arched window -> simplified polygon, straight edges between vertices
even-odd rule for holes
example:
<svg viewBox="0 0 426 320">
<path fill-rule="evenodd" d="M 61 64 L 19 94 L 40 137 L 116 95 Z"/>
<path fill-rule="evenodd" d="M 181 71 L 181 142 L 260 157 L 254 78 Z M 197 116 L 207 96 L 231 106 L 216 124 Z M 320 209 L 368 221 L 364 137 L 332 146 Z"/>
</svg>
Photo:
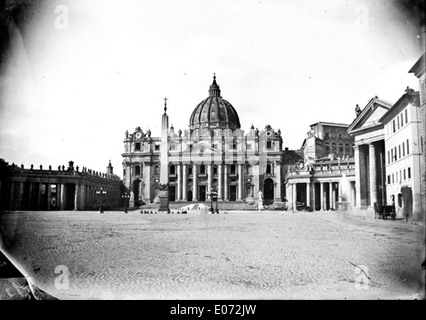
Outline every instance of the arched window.
<svg viewBox="0 0 426 320">
<path fill-rule="evenodd" d="M 176 173 L 175 165 L 171 164 L 173 165 L 170 165 L 170 174 L 175 175 L 173 174 L 177 174 Z"/>
<path fill-rule="evenodd" d="M 333 153 L 337 153 L 337 147 L 336 143 L 332 143 L 331 148 L 331 152 Z"/>
<path fill-rule="evenodd" d="M 135 143 L 135 148 L 134 146 L 135 151 L 141 151 L 141 143 Z"/>
<path fill-rule="evenodd" d="M 350 154 L 350 148 L 349 144 L 345 144 L 345 154 L 348 155 Z"/>
<path fill-rule="evenodd" d="M 266 171 L 267 174 L 271 174 L 272 173 L 272 169 L 271 164 L 267 164 Z"/>
<path fill-rule="evenodd" d="M 141 171 L 141 169 L 139 165 L 136 165 L 135 168 L 135 175 L 138 175 L 136 176 L 140 175 Z"/>
<path fill-rule="evenodd" d="M 206 171 L 205 166 L 203 163 L 200 167 L 200 174 L 205 174 Z"/>
<path fill-rule="evenodd" d="M 159 174 L 159 166 L 157 166 L 159 165 L 155 166 L 154 172 L 156 173 L 154 174 Z"/>
<path fill-rule="evenodd" d="M 237 173 L 236 172 L 236 167 L 233 163 L 231 166 L 230 172 L 231 171 L 230 173 L 233 174 Z"/>
<path fill-rule="evenodd" d="M 330 153 L 330 147 L 329 143 L 326 143 L 325 146 L 325 151 L 328 153 Z"/>
<path fill-rule="evenodd" d="M 233 150 L 237 150 L 238 140 L 237 142 L 237 137 L 234 136 L 233 139 L 232 148 Z"/>
<path fill-rule="evenodd" d="M 339 145 L 339 154 L 343 154 L 344 150 L 343 144 L 341 142 Z"/>
</svg>

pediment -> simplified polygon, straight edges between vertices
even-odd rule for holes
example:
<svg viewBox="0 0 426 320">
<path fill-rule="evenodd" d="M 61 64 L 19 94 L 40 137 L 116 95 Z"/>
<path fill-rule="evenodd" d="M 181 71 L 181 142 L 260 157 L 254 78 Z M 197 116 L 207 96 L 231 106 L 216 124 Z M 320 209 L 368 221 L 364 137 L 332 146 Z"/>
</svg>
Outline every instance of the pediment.
<svg viewBox="0 0 426 320">
<path fill-rule="evenodd" d="M 193 150 L 188 149 L 182 152 L 182 155 L 198 155 L 203 156 L 222 155 L 221 151 L 212 147 L 206 142 L 200 142 L 191 149 Z"/>
<path fill-rule="evenodd" d="M 382 124 L 380 121 L 384 114 L 386 114 L 392 106 L 392 105 L 388 103 L 377 98 L 373 98 L 362 111 L 350 126 L 347 133 L 354 134 L 361 131 L 374 129 L 374 128 L 382 126 Z"/>
</svg>

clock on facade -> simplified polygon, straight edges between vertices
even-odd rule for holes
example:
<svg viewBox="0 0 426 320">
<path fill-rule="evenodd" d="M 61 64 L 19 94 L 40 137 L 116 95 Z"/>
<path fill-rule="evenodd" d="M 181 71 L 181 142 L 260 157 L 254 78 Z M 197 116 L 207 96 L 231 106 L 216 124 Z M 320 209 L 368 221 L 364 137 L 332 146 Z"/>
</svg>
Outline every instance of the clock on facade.
<svg viewBox="0 0 426 320">
<path fill-rule="evenodd" d="M 137 132 L 135 135 L 136 138 L 139 139 L 141 138 L 142 134 L 141 132 Z"/>
</svg>

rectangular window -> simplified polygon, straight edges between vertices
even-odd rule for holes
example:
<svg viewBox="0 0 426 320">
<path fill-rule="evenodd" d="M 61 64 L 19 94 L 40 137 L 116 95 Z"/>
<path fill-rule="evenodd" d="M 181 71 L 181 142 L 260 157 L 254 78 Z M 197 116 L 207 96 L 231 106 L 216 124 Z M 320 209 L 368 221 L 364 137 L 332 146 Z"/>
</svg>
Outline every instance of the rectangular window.
<svg viewBox="0 0 426 320">
<path fill-rule="evenodd" d="M 409 110 L 405 109 L 405 117 L 406 125 L 408 122 L 408 111 Z"/>
<path fill-rule="evenodd" d="M 420 143 L 421 149 L 422 154 L 424 150 L 423 149 L 423 137 L 420 137 L 420 139 L 421 145 Z"/>
<path fill-rule="evenodd" d="M 404 123 L 403 113 L 401 113 L 400 117 L 401 115 L 401 127 L 403 127 Z"/>
<path fill-rule="evenodd" d="M 408 171 L 408 179 L 411 179 L 411 169 L 409 166 Z"/>
<path fill-rule="evenodd" d="M 395 162 L 398 158 L 397 157 L 397 148 L 395 145 L 394 150 Z"/>
<path fill-rule="evenodd" d="M 389 150 L 387 154 L 388 160 L 388 164 L 390 164 L 390 158 L 391 160 L 390 156 L 390 152 Z"/>
<path fill-rule="evenodd" d="M 403 158 L 405 155 L 405 142 L 403 142 L 402 144 L 402 148 Z"/>
<path fill-rule="evenodd" d="M 394 128 L 396 128 L 395 124 L 395 120 L 392 121 L 393 128 L 392 133 L 395 133 L 396 129 Z"/>
<path fill-rule="evenodd" d="M 409 148 L 409 140 L 408 138 L 406 142 L 407 144 L 407 155 L 411 154 L 410 153 Z"/>
<path fill-rule="evenodd" d="M 155 145 L 155 151 L 160 151 L 160 145 Z"/>
<path fill-rule="evenodd" d="M 389 174 L 387 177 L 388 184 L 392 183 L 391 182 L 391 177 Z"/>
<path fill-rule="evenodd" d="M 402 179 L 402 170 L 400 170 L 399 175 L 399 180 L 401 183 Z"/>
<path fill-rule="evenodd" d="M 404 180 L 406 180 L 406 169 L 403 170 Z"/>
<path fill-rule="evenodd" d="M 401 158 L 401 145 L 399 145 L 398 148 L 398 157 Z"/>
<path fill-rule="evenodd" d="M 394 173 L 392 173 L 392 184 L 394 184 Z"/>
<path fill-rule="evenodd" d="M 395 161 L 394 160 L 394 151 L 392 147 L 391 152 L 391 162 Z"/>
<path fill-rule="evenodd" d="M 400 119 L 398 115 L 397 120 L 397 128 L 399 131 L 400 127 Z"/>
<path fill-rule="evenodd" d="M 272 142 L 271 141 L 267 141 L 267 149 L 271 149 L 272 147 Z"/>
</svg>

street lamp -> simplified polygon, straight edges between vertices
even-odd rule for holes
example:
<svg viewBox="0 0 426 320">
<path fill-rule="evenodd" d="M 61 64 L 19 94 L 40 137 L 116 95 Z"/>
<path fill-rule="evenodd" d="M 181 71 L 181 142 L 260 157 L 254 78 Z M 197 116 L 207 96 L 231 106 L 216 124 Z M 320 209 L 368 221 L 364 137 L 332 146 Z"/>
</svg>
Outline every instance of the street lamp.
<svg viewBox="0 0 426 320">
<path fill-rule="evenodd" d="M 124 200 L 124 212 L 126 213 L 128 212 L 127 207 L 127 199 L 131 198 L 130 197 L 130 193 L 129 195 L 126 191 L 122 196 L 122 197 Z"/>
<path fill-rule="evenodd" d="M 102 208 L 102 196 L 103 194 L 107 194 L 107 191 L 102 188 L 104 187 L 100 187 L 100 189 L 96 191 L 96 195 L 97 194 L 99 195 L 100 203 L 99 209 L 99 213 L 103 213 L 104 212 Z"/>
</svg>

